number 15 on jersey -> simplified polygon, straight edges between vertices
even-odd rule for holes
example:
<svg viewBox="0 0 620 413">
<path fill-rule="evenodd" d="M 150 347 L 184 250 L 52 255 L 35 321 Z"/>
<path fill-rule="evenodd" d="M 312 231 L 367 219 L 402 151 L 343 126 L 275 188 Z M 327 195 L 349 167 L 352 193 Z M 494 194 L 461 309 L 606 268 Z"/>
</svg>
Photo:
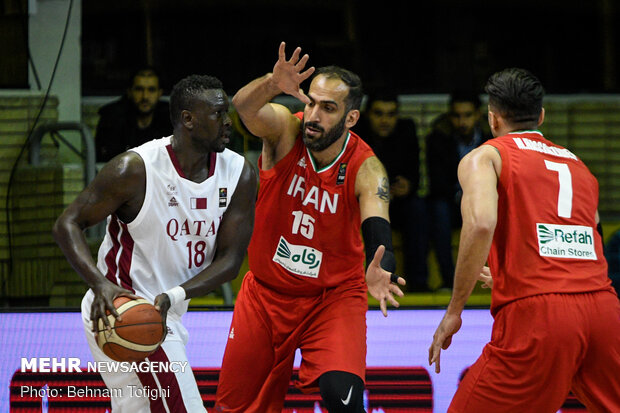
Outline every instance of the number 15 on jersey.
<svg viewBox="0 0 620 413">
<path fill-rule="evenodd" d="M 297 211 L 293 211 L 292 214 L 294 217 L 292 228 L 292 234 L 297 234 L 299 233 L 303 236 L 308 239 L 312 239 L 314 234 L 314 227 L 315 219 L 308 214 L 302 213 L 304 212 L 299 210 Z"/>
</svg>

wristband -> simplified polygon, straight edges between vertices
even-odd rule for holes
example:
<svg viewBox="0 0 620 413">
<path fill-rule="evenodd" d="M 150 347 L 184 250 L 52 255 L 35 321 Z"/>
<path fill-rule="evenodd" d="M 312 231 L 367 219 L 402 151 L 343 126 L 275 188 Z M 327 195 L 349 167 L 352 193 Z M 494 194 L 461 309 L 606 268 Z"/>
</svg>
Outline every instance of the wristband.
<svg viewBox="0 0 620 413">
<path fill-rule="evenodd" d="M 186 298 L 186 291 L 181 286 L 177 286 L 173 288 L 172 288 L 165 292 L 168 296 L 172 307 L 179 303 L 184 301 Z"/>
<path fill-rule="evenodd" d="M 369 265 L 372 260 L 377 249 L 381 245 L 385 245 L 385 251 L 381 263 L 381 268 L 389 272 L 394 272 L 396 268 L 396 262 L 393 251 L 392 242 L 392 235 L 390 225 L 386 219 L 376 216 L 372 216 L 363 221 L 361 228 L 365 248 L 366 258 L 366 264 Z"/>
</svg>

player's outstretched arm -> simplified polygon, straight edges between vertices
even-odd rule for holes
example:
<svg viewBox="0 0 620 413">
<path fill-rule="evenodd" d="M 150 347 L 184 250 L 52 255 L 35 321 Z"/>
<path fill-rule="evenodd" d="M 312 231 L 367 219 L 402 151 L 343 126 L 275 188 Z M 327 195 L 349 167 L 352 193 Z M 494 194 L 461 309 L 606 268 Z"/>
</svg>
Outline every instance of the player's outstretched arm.
<svg viewBox="0 0 620 413">
<path fill-rule="evenodd" d="M 297 47 L 289 60 L 286 59 L 284 41 L 279 46 L 279 58 L 274 66 L 273 72 L 254 80 L 239 90 L 232 99 L 233 105 L 239 114 L 245 125 L 254 135 L 260 137 L 265 142 L 272 146 L 276 146 L 282 139 L 294 140 L 299 131 L 299 119 L 293 116 L 287 108 L 279 104 L 269 103 L 273 98 L 282 93 L 286 93 L 299 99 L 304 103 L 310 103 L 309 99 L 300 88 L 300 84 L 312 75 L 314 67 L 304 70 L 309 57 L 307 54 L 300 58 L 301 48 Z"/>
<path fill-rule="evenodd" d="M 102 318 L 106 326 L 109 324 L 106 315 L 106 309 L 119 318 L 112 301 L 117 297 L 123 295 L 134 297 L 130 292 L 108 281 L 98 269 L 89 249 L 83 230 L 98 223 L 111 214 L 115 213 L 128 221 L 134 218 L 140 208 L 144 196 L 146 175 L 143 162 L 139 155 L 132 152 L 127 152 L 116 157 L 106 164 L 93 180 L 64 211 L 57 220 L 53 228 L 54 237 L 70 264 L 95 293 L 95 299 L 92 306 L 91 319 L 96 327 L 97 319 Z"/>
<path fill-rule="evenodd" d="M 223 217 L 218 230 L 215 255 L 213 261 L 208 267 L 192 278 L 181 285 L 185 293 L 186 299 L 204 295 L 226 282 L 230 281 L 237 276 L 247 250 L 253 230 L 255 204 L 257 189 L 257 176 L 255 170 L 246 159 L 240 179 L 229 206 Z M 158 305 L 158 299 L 165 298 L 161 294 L 155 301 Z"/>
<path fill-rule="evenodd" d="M 405 279 L 395 275 L 395 261 L 392 247 L 391 232 L 389 221 L 389 183 L 385 169 L 379 160 L 373 156 L 364 161 L 357 174 L 355 188 L 360 207 L 362 226 L 362 233 L 365 245 L 367 266 L 366 275 L 366 281 L 369 293 L 379 301 L 380 308 L 384 316 L 387 316 L 387 302 L 396 307 L 400 306 L 393 295 L 402 297 L 404 294 L 397 284 L 405 285 Z"/>
<path fill-rule="evenodd" d="M 459 181 L 463 190 L 463 196 L 461 202 L 461 210 L 463 221 L 454 280 L 454 287 L 451 300 L 444 316 L 433 337 L 433 341 L 429 349 L 429 365 L 435 363 L 435 370 L 438 374 L 440 370 L 440 353 L 442 349 L 447 349 L 451 343 L 452 337 L 461 328 L 461 315 L 468 298 L 471 294 L 488 256 L 497 219 L 497 207 L 498 201 L 497 182 L 501 167 L 501 158 L 496 149 L 488 145 L 476 149 L 463 158 L 459 165 L 458 172 Z"/>
</svg>

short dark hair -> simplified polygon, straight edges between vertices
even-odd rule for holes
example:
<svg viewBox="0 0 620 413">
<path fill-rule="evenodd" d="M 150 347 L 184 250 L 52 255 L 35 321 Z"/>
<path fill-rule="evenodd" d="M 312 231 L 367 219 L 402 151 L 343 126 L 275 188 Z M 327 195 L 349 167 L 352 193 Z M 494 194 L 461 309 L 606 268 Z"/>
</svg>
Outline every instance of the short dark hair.
<svg viewBox="0 0 620 413">
<path fill-rule="evenodd" d="M 481 101 L 478 93 L 471 90 L 465 90 L 459 89 L 452 92 L 450 96 L 449 104 L 451 108 L 456 102 L 461 103 L 465 102 L 473 104 L 476 109 L 479 109 L 481 105 Z"/>
<path fill-rule="evenodd" d="M 365 109 L 367 112 L 376 101 L 388 102 L 395 102 L 399 108 L 400 104 L 398 98 L 398 94 L 394 91 L 390 89 L 386 88 L 375 89 L 371 90 L 368 94 Z"/>
<path fill-rule="evenodd" d="M 333 79 L 335 78 L 339 79 L 349 87 L 349 92 L 345 100 L 347 107 L 346 106 L 347 111 L 360 109 L 363 97 L 363 93 L 361 80 L 358 75 L 346 69 L 334 65 L 318 68 L 315 73 L 314 77 L 322 75 L 329 79 Z"/>
<path fill-rule="evenodd" d="M 173 126 L 178 123 L 182 111 L 192 108 L 195 99 L 204 91 L 212 89 L 223 89 L 222 81 L 212 76 L 204 75 L 190 75 L 175 84 L 170 95 L 170 118 Z"/>
<path fill-rule="evenodd" d="M 129 87 L 132 88 L 136 77 L 157 77 L 161 88 L 161 79 L 156 69 L 152 67 L 148 66 L 144 66 L 133 71 L 132 75 L 129 79 Z"/>
<path fill-rule="evenodd" d="M 508 68 L 492 75 L 485 86 L 485 90 L 489 96 L 489 105 L 496 110 L 508 121 L 515 124 L 529 122 L 534 122 L 538 120 L 542 107 L 543 99 L 545 91 L 539 79 L 527 70 L 519 68 Z"/>
</svg>

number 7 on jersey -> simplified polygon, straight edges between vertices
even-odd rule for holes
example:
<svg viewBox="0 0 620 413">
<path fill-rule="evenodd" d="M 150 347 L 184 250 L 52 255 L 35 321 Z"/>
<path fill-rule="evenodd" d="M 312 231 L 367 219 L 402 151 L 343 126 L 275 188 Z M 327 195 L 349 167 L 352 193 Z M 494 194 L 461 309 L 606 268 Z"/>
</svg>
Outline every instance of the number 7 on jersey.
<svg viewBox="0 0 620 413">
<path fill-rule="evenodd" d="M 570 170 L 567 164 L 563 163 L 558 163 L 546 160 L 544 160 L 547 169 L 558 173 L 559 186 L 558 201 L 558 216 L 566 218 L 571 218 L 572 210 L 572 199 L 573 195 L 572 184 L 572 178 Z"/>
</svg>

